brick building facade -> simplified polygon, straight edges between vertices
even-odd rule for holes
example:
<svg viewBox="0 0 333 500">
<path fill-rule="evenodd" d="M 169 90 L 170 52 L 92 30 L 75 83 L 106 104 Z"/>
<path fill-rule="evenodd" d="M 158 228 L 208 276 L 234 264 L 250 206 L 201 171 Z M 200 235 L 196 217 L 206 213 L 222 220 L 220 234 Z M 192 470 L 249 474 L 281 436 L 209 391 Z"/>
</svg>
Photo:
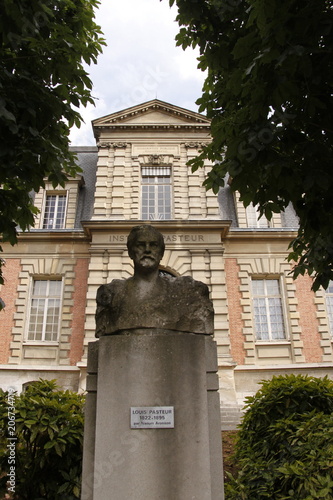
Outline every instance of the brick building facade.
<svg viewBox="0 0 333 500">
<path fill-rule="evenodd" d="M 58 380 L 60 385 L 76 390 L 85 390 L 87 344 L 95 338 L 95 299 L 98 286 L 115 278 L 128 278 L 132 273 L 132 265 L 126 251 L 126 238 L 130 228 L 142 221 L 149 221 L 163 233 L 167 247 L 160 269 L 174 276 L 191 276 L 208 284 L 215 311 L 215 339 L 217 343 L 223 429 L 234 426 L 246 396 L 256 391 L 259 381 L 281 373 L 308 373 L 316 376 L 333 375 L 332 360 L 333 286 L 326 291 L 310 292 L 310 277 L 300 277 L 294 282 L 290 275 L 290 266 L 286 260 L 288 244 L 296 236 L 297 220 L 291 206 L 268 223 L 264 218 L 258 220 L 255 206 L 245 209 L 227 182 L 216 196 L 201 185 L 211 165 L 192 173 L 186 162 L 197 155 L 201 145 L 209 142 L 209 121 L 202 115 L 156 100 L 94 120 L 93 125 L 97 146 L 75 148 L 82 173 L 68 182 L 65 188 L 54 189 L 49 185 L 35 195 L 35 204 L 40 210 L 34 230 L 20 234 L 18 246 L 4 245 L 5 283 L 0 292 L 6 306 L 0 314 L 0 387 L 15 386 L 19 391 L 27 383 L 40 377 Z"/>
</svg>

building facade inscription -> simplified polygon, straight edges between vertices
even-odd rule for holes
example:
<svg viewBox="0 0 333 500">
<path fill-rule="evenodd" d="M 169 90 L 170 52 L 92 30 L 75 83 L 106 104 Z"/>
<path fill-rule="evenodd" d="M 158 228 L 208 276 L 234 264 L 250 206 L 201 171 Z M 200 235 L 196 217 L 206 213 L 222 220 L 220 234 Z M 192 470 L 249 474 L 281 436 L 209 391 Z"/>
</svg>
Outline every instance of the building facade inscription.
<svg viewBox="0 0 333 500">
<path fill-rule="evenodd" d="M 210 242 L 207 237 L 203 234 L 177 234 L 169 234 L 163 235 L 165 243 L 201 243 Z M 126 243 L 127 238 L 126 234 L 114 234 L 109 236 L 109 243 Z"/>
<path fill-rule="evenodd" d="M 132 154 L 133 156 L 144 155 L 150 155 L 154 154 L 158 155 L 163 154 L 169 154 L 177 156 L 179 156 L 180 152 L 180 150 L 179 145 L 160 145 L 162 144 L 157 145 L 153 144 L 155 145 L 133 145 L 132 148 Z"/>
</svg>

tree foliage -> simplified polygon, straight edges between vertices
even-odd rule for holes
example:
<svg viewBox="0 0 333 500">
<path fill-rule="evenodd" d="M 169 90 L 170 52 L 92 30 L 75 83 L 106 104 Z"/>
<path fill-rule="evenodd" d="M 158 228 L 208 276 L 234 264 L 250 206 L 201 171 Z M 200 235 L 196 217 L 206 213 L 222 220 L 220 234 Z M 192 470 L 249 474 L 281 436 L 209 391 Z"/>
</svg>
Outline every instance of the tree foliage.
<svg viewBox="0 0 333 500">
<path fill-rule="evenodd" d="M 15 395 L 15 410 L 10 404 L 9 393 L 0 390 L 0 460 L 1 469 L 0 493 L 4 494 L 8 489 L 6 485 L 11 466 L 15 468 L 15 492 L 12 499 L 25 500 L 38 500 L 44 498 L 51 500 L 77 500 L 80 496 L 82 460 L 82 450 L 84 417 L 83 413 L 84 397 L 73 392 L 57 390 L 55 381 L 40 380 L 31 384 L 21 395 Z M 14 429 L 16 440 L 8 439 L 8 432 Z M 11 454 L 7 444 L 15 443 L 15 451 Z M 14 423 L 14 427 L 8 425 L 9 420 Z"/>
<path fill-rule="evenodd" d="M 94 9 L 99 4 L 98 0 L 3 0 L 1 5 L 0 28 L 0 58 L 1 62 L 0 79 L 0 235 L 3 241 L 8 241 L 12 244 L 17 243 L 17 226 L 24 230 L 34 225 L 35 207 L 30 193 L 44 187 L 44 179 L 48 178 L 54 186 L 63 185 L 68 175 L 73 176 L 78 171 L 73 154 L 69 152 L 69 132 L 74 123 L 78 127 L 82 120 L 77 107 L 94 102 L 91 94 L 92 84 L 83 63 L 95 63 L 104 43 L 99 27 L 94 23 Z"/>
<path fill-rule="evenodd" d="M 247 398 L 246 411 L 238 433 L 236 445 L 236 458 L 240 471 L 236 478 L 231 477 L 226 486 L 226 500 L 295 500 L 315 500 L 333 498 L 333 478 L 332 474 L 333 458 L 333 382 L 326 377 L 322 379 L 308 376 L 287 375 L 272 378 L 272 380 L 262 382 L 262 388 L 252 397 Z"/>
<path fill-rule="evenodd" d="M 299 218 L 299 232 L 290 246 L 289 260 L 295 262 L 294 277 L 307 272 L 314 277 L 313 289 L 326 288 L 333 275 L 333 171 L 332 167 L 333 111 L 332 93 L 333 71 L 333 1 L 326 0 L 169 0 L 170 5 L 178 4 L 178 22 L 181 27 L 176 43 L 184 48 L 191 46 L 200 48 L 199 68 L 207 71 L 202 97 L 196 101 L 211 120 L 212 143 L 204 148 L 199 156 L 190 162 L 194 170 L 203 165 L 204 158 L 211 160 L 214 165 L 204 184 L 216 193 L 228 174 L 232 179 L 232 188 L 238 191 L 245 206 L 252 202 L 269 220 L 274 212 L 282 212 L 291 202 Z"/>
</svg>

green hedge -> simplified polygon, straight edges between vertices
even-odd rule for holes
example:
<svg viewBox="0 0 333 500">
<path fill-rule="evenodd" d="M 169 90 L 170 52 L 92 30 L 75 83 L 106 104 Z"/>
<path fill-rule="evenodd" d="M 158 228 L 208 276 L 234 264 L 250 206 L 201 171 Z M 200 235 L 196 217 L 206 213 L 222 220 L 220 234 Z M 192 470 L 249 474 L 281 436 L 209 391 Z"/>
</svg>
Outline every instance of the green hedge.
<svg viewBox="0 0 333 500">
<path fill-rule="evenodd" d="M 226 485 L 226 500 L 300 500 L 333 499 L 333 382 L 326 377 L 321 379 L 308 376 L 289 375 L 276 377 L 269 381 L 262 381 L 260 390 L 252 397 L 247 398 L 246 411 L 237 436 L 235 457 L 240 470 L 236 478 L 229 477 L 229 481 Z"/>
<path fill-rule="evenodd" d="M 15 492 L 11 498 L 21 500 L 37 500 L 41 499 L 56 500 L 77 500 L 80 496 L 84 415 L 83 414 L 84 397 L 73 392 L 57 390 L 55 381 L 40 380 L 31 384 L 21 395 L 0 391 L 0 463 L 1 467 L 0 494 L 4 494 L 9 491 L 8 472 L 14 471 L 13 480 Z M 10 439 L 14 429 L 17 440 Z M 11 450 L 7 443 L 14 444 Z M 15 408 L 14 413 L 12 406 L 13 401 Z"/>
</svg>

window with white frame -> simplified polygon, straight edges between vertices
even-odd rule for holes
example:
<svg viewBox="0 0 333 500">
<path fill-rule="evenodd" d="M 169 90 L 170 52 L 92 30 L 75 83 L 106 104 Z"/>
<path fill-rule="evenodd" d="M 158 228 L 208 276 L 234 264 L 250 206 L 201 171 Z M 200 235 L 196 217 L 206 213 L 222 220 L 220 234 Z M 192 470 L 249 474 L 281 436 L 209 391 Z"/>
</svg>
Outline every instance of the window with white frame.
<svg viewBox="0 0 333 500">
<path fill-rule="evenodd" d="M 280 283 L 279 279 L 252 279 L 252 290 L 253 302 L 254 322 L 256 339 L 262 341 L 278 341 L 286 338 L 286 331 Z"/>
<path fill-rule="evenodd" d="M 263 216 L 259 218 L 258 205 L 255 205 L 255 207 L 252 203 L 246 207 L 246 213 L 247 223 L 248 227 L 259 228 L 266 228 L 270 227 L 268 219 L 263 215 Z"/>
<path fill-rule="evenodd" d="M 61 300 L 62 288 L 62 280 L 41 280 L 35 279 L 33 283 L 31 299 L 28 329 L 27 340 L 30 341 L 53 342 L 58 340 L 60 321 Z"/>
<path fill-rule="evenodd" d="M 46 197 L 44 213 L 43 224 L 43 229 L 63 229 L 65 224 L 66 205 L 67 201 L 67 195 L 63 193 L 64 194 L 48 194 Z"/>
<path fill-rule="evenodd" d="M 327 288 L 325 293 L 326 299 L 326 305 L 327 313 L 331 335 L 333 336 L 333 281 L 330 281 L 328 288 Z"/>
<path fill-rule="evenodd" d="M 171 167 L 152 166 L 142 167 L 142 219 L 147 220 L 171 219 Z"/>
</svg>

